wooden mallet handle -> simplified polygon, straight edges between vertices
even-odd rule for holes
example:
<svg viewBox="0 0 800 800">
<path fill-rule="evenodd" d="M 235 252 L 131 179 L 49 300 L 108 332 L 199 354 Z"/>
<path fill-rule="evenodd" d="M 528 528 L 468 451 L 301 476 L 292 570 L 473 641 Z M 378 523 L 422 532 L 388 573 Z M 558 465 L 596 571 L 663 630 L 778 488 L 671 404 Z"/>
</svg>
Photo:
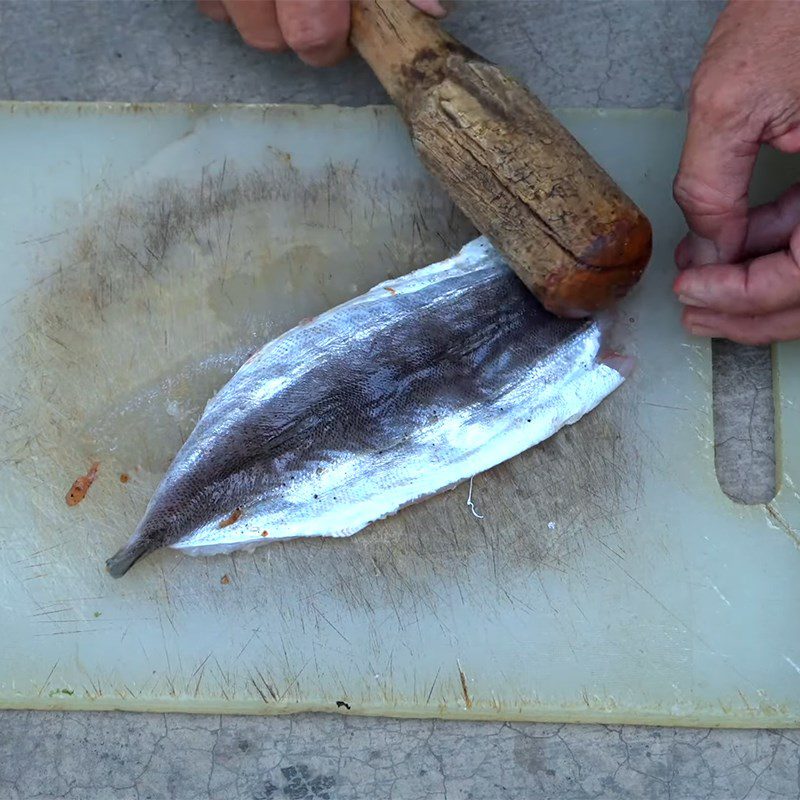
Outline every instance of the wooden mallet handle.
<svg viewBox="0 0 800 800">
<path fill-rule="evenodd" d="M 610 306 L 636 283 L 650 258 L 652 235 L 648 219 L 536 97 L 497 67 L 468 49 L 404 0 L 355 0 L 352 12 L 351 42 L 373 70 L 405 118 L 420 158 L 476 227 L 491 239 L 520 277 L 547 308 L 563 316 L 583 316 Z"/>
</svg>

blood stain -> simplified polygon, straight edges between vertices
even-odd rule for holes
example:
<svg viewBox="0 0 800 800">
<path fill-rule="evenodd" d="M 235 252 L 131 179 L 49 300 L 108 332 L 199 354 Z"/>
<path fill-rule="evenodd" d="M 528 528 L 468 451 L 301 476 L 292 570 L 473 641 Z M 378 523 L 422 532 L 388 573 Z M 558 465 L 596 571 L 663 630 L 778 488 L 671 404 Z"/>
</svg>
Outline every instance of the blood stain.
<svg viewBox="0 0 800 800">
<path fill-rule="evenodd" d="M 88 472 L 75 480 L 66 497 L 66 502 L 69 507 L 74 506 L 81 502 L 85 497 L 89 489 L 97 477 L 99 466 L 99 462 L 93 462 Z"/>
<path fill-rule="evenodd" d="M 218 527 L 221 529 L 232 525 L 240 519 L 243 513 L 241 508 L 236 508 L 231 514 L 230 516 L 221 522 Z"/>
</svg>

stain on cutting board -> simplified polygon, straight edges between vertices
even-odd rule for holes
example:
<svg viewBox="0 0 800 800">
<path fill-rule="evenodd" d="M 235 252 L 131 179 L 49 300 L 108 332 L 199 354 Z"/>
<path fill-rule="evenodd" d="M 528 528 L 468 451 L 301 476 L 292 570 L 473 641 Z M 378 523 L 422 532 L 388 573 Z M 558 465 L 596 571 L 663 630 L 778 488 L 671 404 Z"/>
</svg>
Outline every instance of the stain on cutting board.
<svg viewBox="0 0 800 800">
<path fill-rule="evenodd" d="M 203 170 L 195 186 L 163 181 L 147 194 L 98 199 L 101 207 L 72 238 L 46 280 L 18 301 L 26 331 L 14 353 L 29 403 L 16 411 L 11 445 L 22 480 L 36 480 L 38 545 L 45 548 L 61 544 L 64 477 L 77 475 L 87 461 L 102 461 L 103 473 L 80 508 L 83 546 L 73 557 L 73 569 L 94 572 L 105 554 L 132 532 L 155 486 L 209 399 L 256 347 L 298 322 L 366 290 L 379 281 L 444 257 L 473 235 L 470 226 L 430 184 L 398 187 L 398 193 L 418 197 L 416 208 L 387 206 L 386 190 L 361 180 L 356 170 L 330 167 L 322 180 L 309 185 L 288 165 L 240 175 L 232 162 Z M 476 518 L 466 504 L 466 486 L 419 504 L 349 539 L 269 544 L 255 553 L 221 557 L 231 568 L 215 566 L 213 575 L 227 573 L 274 587 L 318 585 L 356 605 L 369 605 L 388 593 L 399 603 L 436 605 L 442 584 L 469 593 L 473 575 L 489 575 L 501 599 L 510 575 L 533 575 L 540 569 L 568 571 L 592 540 L 595 521 L 630 512 L 637 504 L 637 470 L 637 453 L 626 447 L 625 426 L 635 424 L 624 388 L 595 412 L 538 447 L 474 480 L 474 494 L 484 519 Z M 173 553 L 162 553 L 146 570 L 170 570 L 169 585 L 177 587 L 208 567 Z M 136 480 L 123 486 L 118 476 L 136 474 Z M 50 500 L 60 494 L 60 507 Z"/>
</svg>

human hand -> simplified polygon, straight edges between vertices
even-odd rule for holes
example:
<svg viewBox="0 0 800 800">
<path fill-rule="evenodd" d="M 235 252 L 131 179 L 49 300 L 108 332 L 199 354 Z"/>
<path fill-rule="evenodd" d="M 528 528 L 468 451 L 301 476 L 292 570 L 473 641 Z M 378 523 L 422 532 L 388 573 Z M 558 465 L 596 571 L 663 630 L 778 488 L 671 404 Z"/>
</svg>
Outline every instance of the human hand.
<svg viewBox="0 0 800 800">
<path fill-rule="evenodd" d="M 291 49 L 306 63 L 313 66 L 330 66 L 345 58 L 349 52 L 348 39 L 350 24 L 350 0 L 197 0 L 200 11 L 216 21 L 233 23 L 247 45 L 269 52 L 278 52 Z M 435 17 L 444 17 L 446 12 L 438 0 L 408 0 L 418 9 Z"/>
<path fill-rule="evenodd" d="M 675 199 L 683 211 L 691 231 L 676 249 L 676 263 L 681 271 L 673 287 L 684 307 L 683 324 L 694 335 L 724 338 L 750 345 L 800 338 L 800 185 L 794 187 L 776 202 L 753 209 L 748 208 L 748 190 L 756 157 L 762 143 L 788 153 L 800 153 L 800 3 L 795 0 L 732 0 L 719 18 L 693 80 L 689 108 L 689 126 L 674 190 Z"/>
</svg>

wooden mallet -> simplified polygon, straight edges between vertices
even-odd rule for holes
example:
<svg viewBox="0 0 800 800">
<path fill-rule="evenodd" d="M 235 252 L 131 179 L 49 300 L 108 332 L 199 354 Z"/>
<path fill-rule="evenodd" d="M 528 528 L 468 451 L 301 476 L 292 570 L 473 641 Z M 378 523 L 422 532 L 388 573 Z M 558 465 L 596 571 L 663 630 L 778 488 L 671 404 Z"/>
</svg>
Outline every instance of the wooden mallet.
<svg viewBox="0 0 800 800">
<path fill-rule="evenodd" d="M 402 0 L 356 0 L 352 7 L 351 43 L 369 64 L 401 112 L 420 158 L 478 230 L 488 236 L 529 288 L 550 311 L 565 316 L 584 316 L 605 308 L 623 296 L 639 279 L 651 255 L 652 229 L 646 217 L 541 102 L 521 84 L 447 34 L 438 23 Z"/>
</svg>

